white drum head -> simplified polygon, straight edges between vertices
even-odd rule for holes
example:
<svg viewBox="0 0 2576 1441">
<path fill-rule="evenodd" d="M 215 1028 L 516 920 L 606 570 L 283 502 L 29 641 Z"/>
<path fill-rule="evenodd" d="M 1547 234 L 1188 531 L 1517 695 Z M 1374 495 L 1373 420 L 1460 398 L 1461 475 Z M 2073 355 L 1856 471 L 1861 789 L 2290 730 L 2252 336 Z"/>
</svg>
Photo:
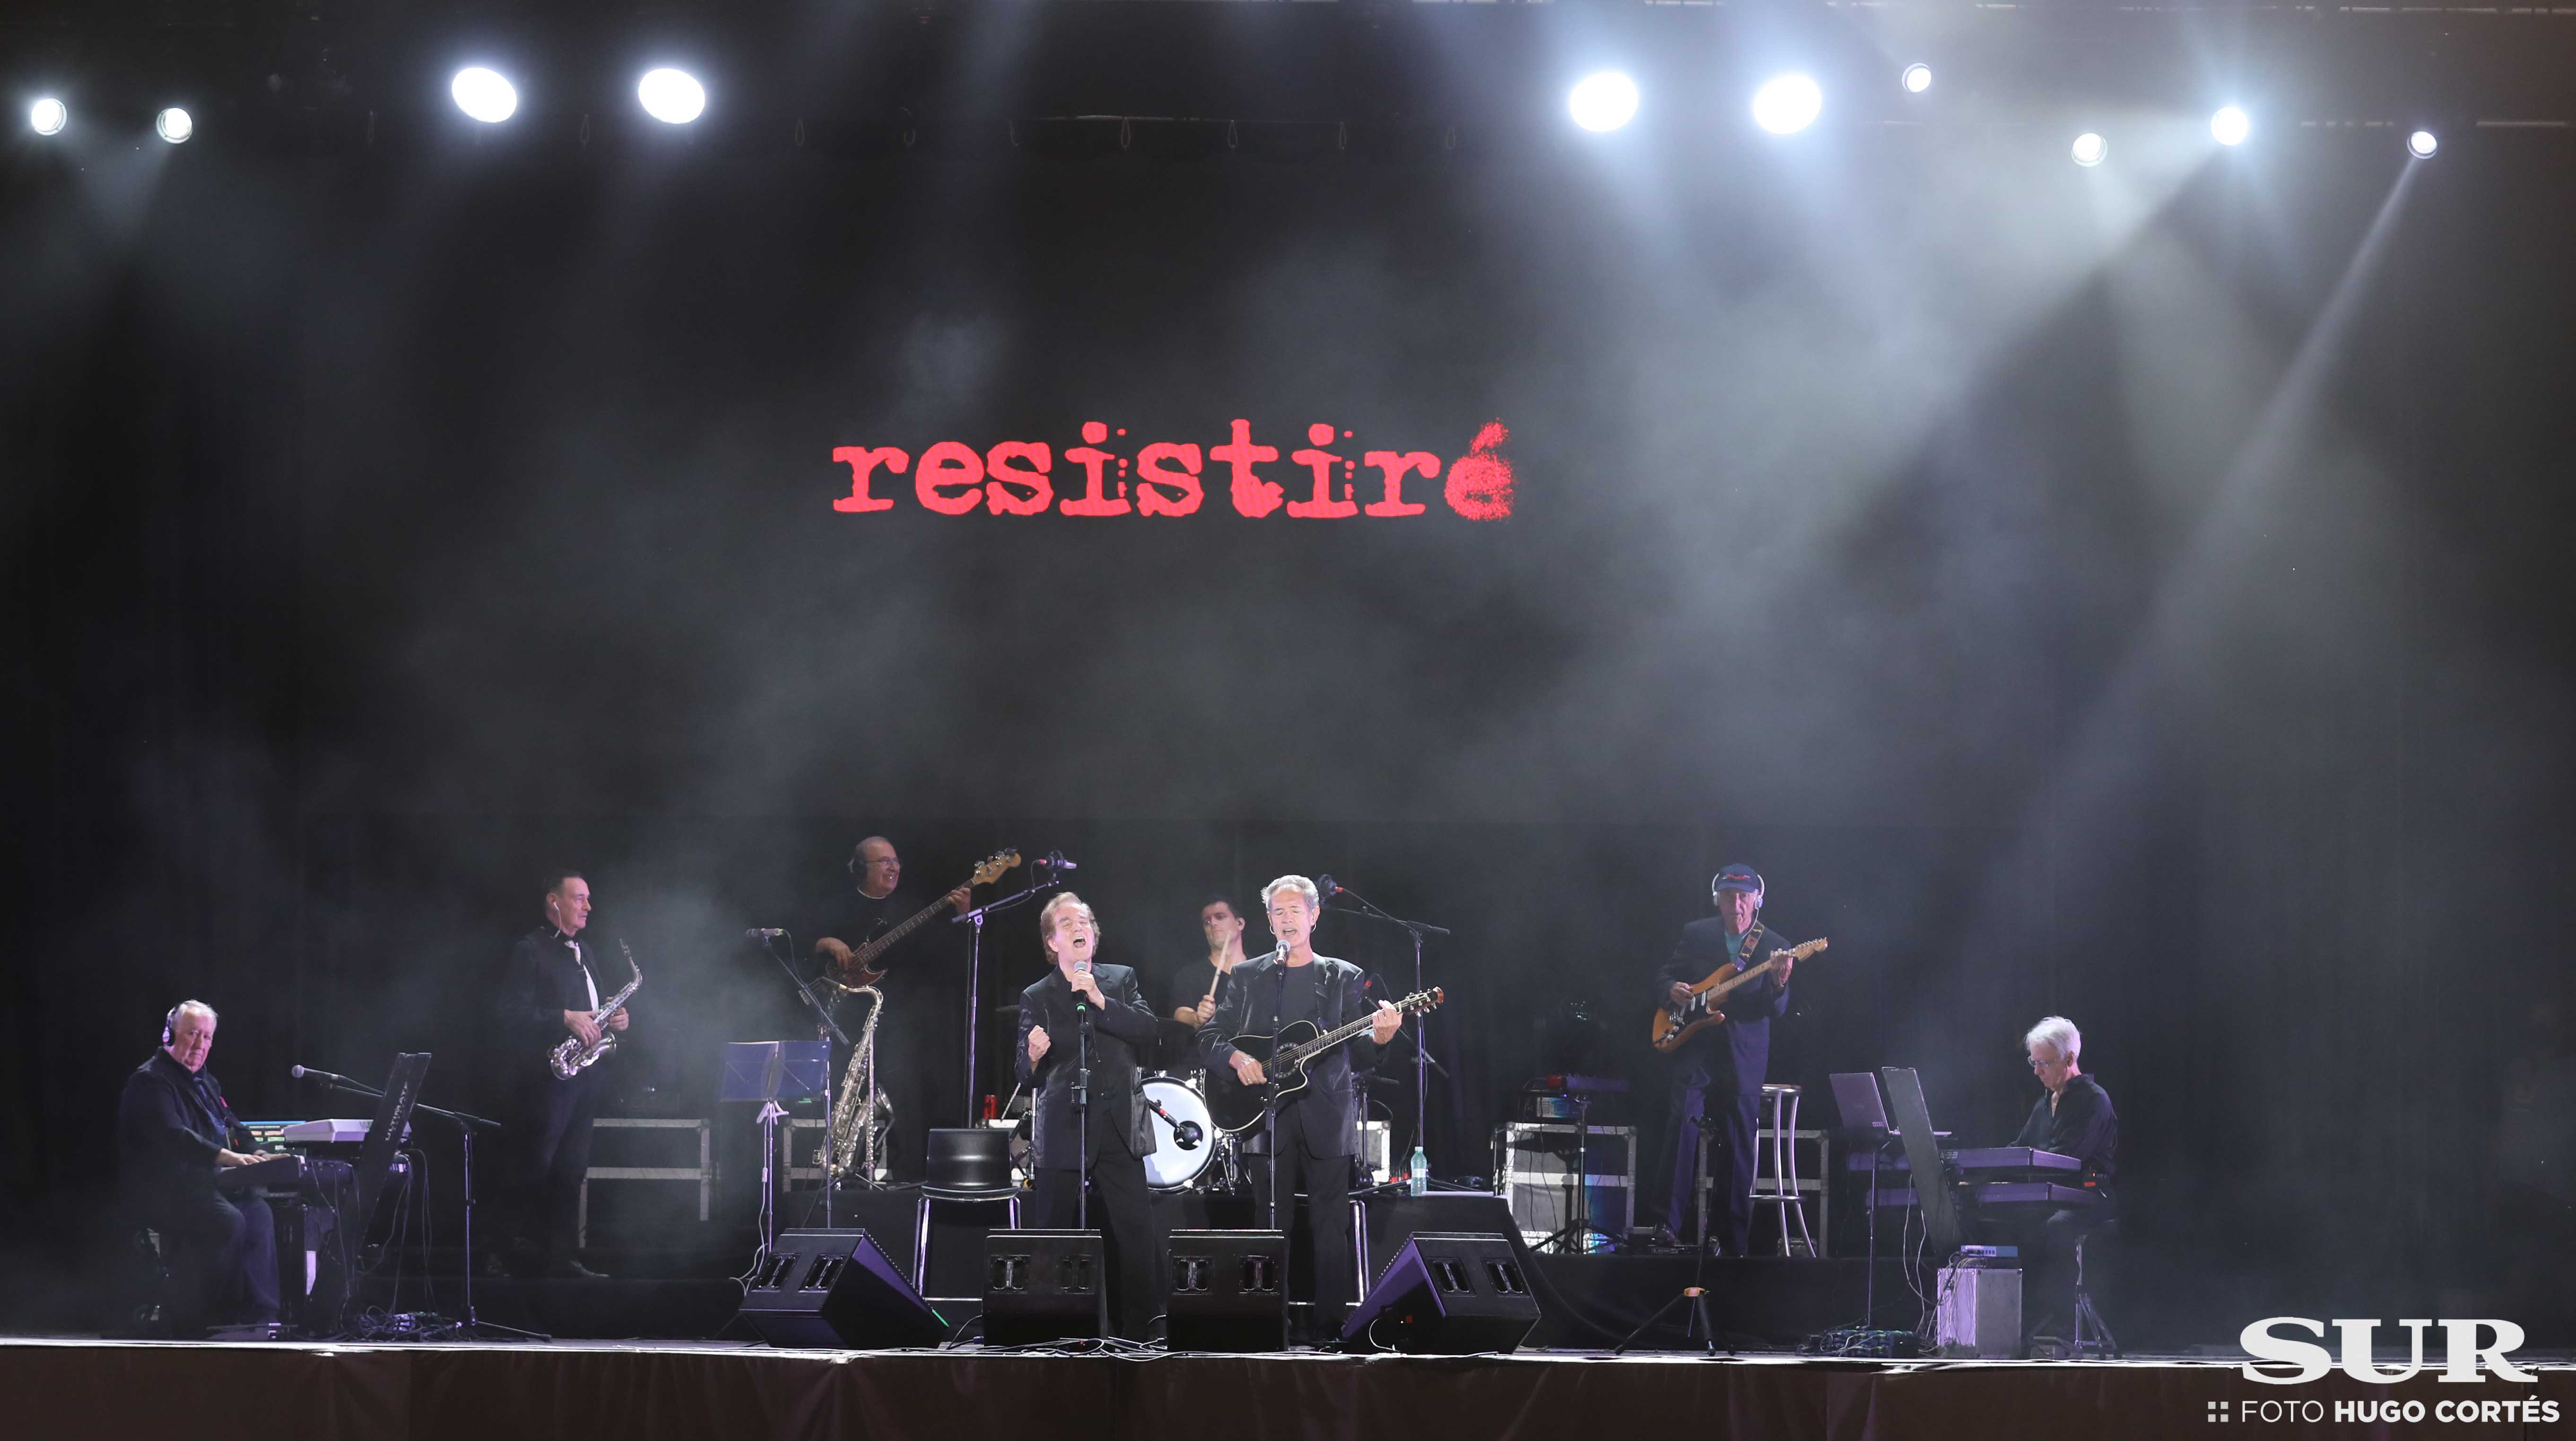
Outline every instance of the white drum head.
<svg viewBox="0 0 2576 1441">
<path fill-rule="evenodd" d="M 1184 1150 L 1175 1139 L 1174 1126 L 1159 1116 L 1147 1115 L 1156 1143 L 1156 1151 L 1144 1158 L 1149 1188 L 1160 1191 L 1181 1189 L 1195 1182 L 1207 1169 L 1213 1157 L 1217 1132 L 1211 1114 L 1197 1088 L 1184 1081 L 1156 1076 L 1142 1083 L 1146 1097 L 1160 1105 L 1174 1122 L 1195 1122 L 1201 1131 L 1196 1147 Z"/>
</svg>

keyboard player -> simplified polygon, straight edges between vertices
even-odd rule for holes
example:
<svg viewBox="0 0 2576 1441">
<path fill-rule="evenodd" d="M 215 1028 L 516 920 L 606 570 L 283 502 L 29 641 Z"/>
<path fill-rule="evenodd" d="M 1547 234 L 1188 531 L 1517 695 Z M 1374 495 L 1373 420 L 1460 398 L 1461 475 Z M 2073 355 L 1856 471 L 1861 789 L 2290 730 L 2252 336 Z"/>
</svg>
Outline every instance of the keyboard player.
<svg viewBox="0 0 2576 1441">
<path fill-rule="evenodd" d="M 2073 1253 L 2079 1239 L 2111 1215 L 2111 1183 L 2116 1172 L 2118 1120 L 2108 1093 L 2080 1068 L 2081 1033 L 2069 1019 L 2050 1015 L 2033 1026 L 2024 1038 L 2030 1065 L 2045 1090 L 2013 1144 L 2070 1156 L 2081 1163 L 2082 1185 L 2098 1197 L 2094 1205 L 2056 1208 L 2043 1219 L 2025 1226 L 2024 1311 L 2026 1336 L 2035 1341 L 2062 1341 L 2073 1336 L 2075 1311 Z"/>
<path fill-rule="evenodd" d="M 188 1000 L 166 1013 L 161 1047 L 130 1075 L 120 1098 L 117 1118 L 121 1186 L 137 1217 L 161 1233 L 170 1246 L 177 1290 L 170 1300 L 175 1325 L 274 1323 L 280 1312 L 280 1292 L 273 1219 L 267 1202 L 247 1188 L 229 1197 L 218 1190 L 218 1172 L 268 1160 L 233 1115 L 216 1078 L 205 1069 L 218 1021 L 215 1011 L 200 1001 Z"/>
</svg>

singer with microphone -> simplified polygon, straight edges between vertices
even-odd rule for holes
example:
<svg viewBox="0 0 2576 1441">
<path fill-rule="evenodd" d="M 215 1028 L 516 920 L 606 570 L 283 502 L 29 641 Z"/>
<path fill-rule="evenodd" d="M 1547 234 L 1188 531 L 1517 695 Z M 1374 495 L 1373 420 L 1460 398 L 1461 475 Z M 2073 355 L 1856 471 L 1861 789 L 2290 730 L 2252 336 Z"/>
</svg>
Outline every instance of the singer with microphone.
<svg viewBox="0 0 2576 1441">
<path fill-rule="evenodd" d="M 1021 993 L 1016 1069 L 1018 1082 L 1035 1088 L 1031 1162 L 1034 1196 L 1029 1216 L 1037 1229 L 1098 1229 L 1105 1242 L 1112 1330 L 1130 1340 L 1147 1340 L 1154 1318 L 1162 1313 L 1167 1266 L 1153 1225 L 1143 1158 L 1156 1150 L 1158 1122 L 1146 1106 L 1137 1054 L 1155 1042 L 1156 1018 L 1141 999 L 1132 967 L 1095 964 L 1100 932 L 1091 907 L 1069 890 L 1051 897 L 1038 914 L 1039 933 L 1055 969 Z"/>
</svg>

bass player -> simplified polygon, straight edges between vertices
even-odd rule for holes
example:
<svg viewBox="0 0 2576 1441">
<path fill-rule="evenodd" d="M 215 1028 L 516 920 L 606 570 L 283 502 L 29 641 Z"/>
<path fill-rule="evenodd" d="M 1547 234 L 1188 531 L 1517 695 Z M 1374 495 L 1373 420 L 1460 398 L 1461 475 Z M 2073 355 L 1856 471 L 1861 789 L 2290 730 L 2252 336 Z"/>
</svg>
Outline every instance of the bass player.
<svg viewBox="0 0 2576 1441">
<path fill-rule="evenodd" d="M 1729 1256 L 1744 1256 L 1750 1240 L 1757 1112 L 1767 1069 L 1770 1020 L 1786 1012 L 1793 957 L 1782 953 L 1773 971 L 1729 994 L 1723 1007 L 1726 1021 L 1691 1038 L 1676 1052 L 1671 1082 L 1671 1169 L 1665 1225 L 1678 1237 L 1690 1229 L 1698 1136 L 1704 1129 L 1710 1137 L 1711 1236 Z M 1684 926 L 1672 956 L 1658 972 L 1654 1003 L 1677 1006 L 1687 1002 L 1694 987 L 1724 966 L 1740 971 L 1785 948 L 1784 939 L 1758 922 L 1765 882 L 1749 865 L 1729 864 L 1712 879 L 1712 898 L 1719 914 Z"/>
<path fill-rule="evenodd" d="M 896 1123 L 889 1132 L 888 1166 L 911 1172 L 930 1118 L 962 1115 L 964 1101 L 956 1091 L 964 1063 L 954 1020 L 965 1009 L 964 989 L 955 964 L 961 949 L 958 928 L 941 920 L 895 944 L 876 964 L 889 971 L 885 1002 L 899 1021 L 878 1030 L 876 1064 L 880 1090 Z M 903 924 L 930 904 L 953 903 L 962 911 L 971 901 L 971 891 L 963 886 L 938 902 L 926 902 L 899 886 L 904 868 L 894 843 L 880 834 L 860 840 L 845 865 L 852 883 L 816 908 L 812 952 L 829 976 L 846 976 L 854 952 Z"/>
</svg>

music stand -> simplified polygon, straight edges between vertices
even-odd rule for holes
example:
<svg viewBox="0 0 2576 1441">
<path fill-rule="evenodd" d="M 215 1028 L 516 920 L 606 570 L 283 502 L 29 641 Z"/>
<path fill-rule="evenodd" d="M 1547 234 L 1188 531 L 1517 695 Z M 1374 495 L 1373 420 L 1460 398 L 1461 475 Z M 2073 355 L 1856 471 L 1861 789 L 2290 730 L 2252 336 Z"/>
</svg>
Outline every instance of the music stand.
<svg viewBox="0 0 2576 1441">
<path fill-rule="evenodd" d="M 828 1093 L 830 1066 L 828 1041 L 761 1041 L 726 1043 L 719 1100 L 762 1103 L 757 1118 L 762 1130 L 762 1193 L 759 1212 L 759 1245 L 753 1269 L 767 1261 L 775 1243 L 778 1152 L 776 1126 L 786 1113 L 779 1101 L 808 1099 Z M 826 1149 L 830 1145 L 827 1120 Z"/>
<path fill-rule="evenodd" d="M 396 1152 L 407 1138 L 411 1118 L 432 1053 L 398 1053 L 380 1097 L 356 1166 L 357 1206 L 361 1238 L 371 1228 L 377 1206 L 392 1175 Z"/>
<path fill-rule="evenodd" d="M 1897 1133 L 1902 1140 L 1930 1252 L 1944 1261 L 1958 1249 L 1961 1237 L 1959 1220 L 1917 1072 L 1910 1068 L 1882 1067 L 1880 1071 Z"/>
</svg>

